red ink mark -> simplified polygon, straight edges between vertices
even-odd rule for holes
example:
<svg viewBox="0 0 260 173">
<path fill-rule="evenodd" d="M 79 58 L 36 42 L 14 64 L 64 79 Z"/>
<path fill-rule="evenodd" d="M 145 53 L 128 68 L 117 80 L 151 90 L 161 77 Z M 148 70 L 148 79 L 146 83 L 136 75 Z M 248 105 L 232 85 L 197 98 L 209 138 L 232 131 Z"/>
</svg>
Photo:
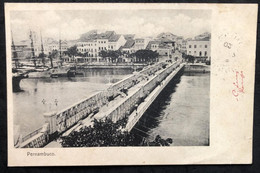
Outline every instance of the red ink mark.
<svg viewBox="0 0 260 173">
<path fill-rule="evenodd" d="M 244 84 L 243 80 L 245 77 L 242 70 L 241 72 L 237 71 L 236 71 L 236 78 L 235 82 L 233 82 L 234 87 L 235 85 L 235 89 L 232 90 L 232 93 L 235 98 L 236 96 L 236 100 L 238 101 L 238 97 L 240 93 L 244 93 Z"/>
</svg>

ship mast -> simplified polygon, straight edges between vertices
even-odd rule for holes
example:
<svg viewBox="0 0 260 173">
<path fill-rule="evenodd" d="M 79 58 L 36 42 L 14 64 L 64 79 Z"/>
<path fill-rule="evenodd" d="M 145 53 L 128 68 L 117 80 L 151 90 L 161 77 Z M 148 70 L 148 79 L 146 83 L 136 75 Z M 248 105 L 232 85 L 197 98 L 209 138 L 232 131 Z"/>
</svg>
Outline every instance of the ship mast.
<svg viewBox="0 0 260 173">
<path fill-rule="evenodd" d="M 31 48 L 32 58 L 34 63 L 35 69 L 36 67 L 36 59 L 34 50 L 33 39 L 32 32 L 30 29 L 30 33 L 29 37 L 30 35 L 31 44 Z"/>
<path fill-rule="evenodd" d="M 59 57 L 61 65 L 62 67 L 62 57 L 61 44 L 61 35 L 59 31 Z"/>
<path fill-rule="evenodd" d="M 19 62 L 18 64 L 18 58 L 17 54 L 16 49 L 13 38 L 13 34 L 11 30 L 12 43 L 11 47 L 12 53 L 12 58 L 15 62 L 15 68 L 19 68 L 18 67 Z"/>
<path fill-rule="evenodd" d="M 43 55 L 41 55 L 43 66 L 45 66 L 44 52 L 43 42 L 42 39 L 42 34 L 40 30 L 41 40 L 41 54 Z"/>
</svg>

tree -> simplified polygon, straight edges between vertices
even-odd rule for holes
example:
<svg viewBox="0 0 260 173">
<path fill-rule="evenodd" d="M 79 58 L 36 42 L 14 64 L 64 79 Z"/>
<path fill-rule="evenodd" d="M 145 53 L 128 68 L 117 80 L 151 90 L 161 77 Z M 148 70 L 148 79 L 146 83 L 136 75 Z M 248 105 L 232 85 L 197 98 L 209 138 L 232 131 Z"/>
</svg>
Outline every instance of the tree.
<svg viewBox="0 0 260 173">
<path fill-rule="evenodd" d="M 94 119 L 93 121 L 93 125 L 91 126 L 86 126 L 77 131 L 72 132 L 71 134 L 67 136 L 61 137 L 62 141 L 61 143 L 63 147 L 86 147 L 109 146 L 163 146 L 169 146 L 170 142 L 171 144 L 173 139 L 169 138 L 165 140 L 163 139 L 158 135 L 157 135 L 154 141 L 150 142 L 145 140 L 143 141 L 137 142 L 136 137 L 133 133 L 130 133 L 126 131 L 121 130 L 124 129 L 127 123 L 128 118 L 126 117 L 120 120 L 118 120 L 115 124 L 111 119 L 107 118 L 104 120 L 100 120 Z"/>
<path fill-rule="evenodd" d="M 112 61 L 113 62 L 117 61 L 117 60 L 122 53 L 118 50 L 114 51 L 108 51 L 108 57 L 111 57 Z"/>
<path fill-rule="evenodd" d="M 183 59 L 184 57 L 185 61 L 187 61 L 191 63 L 194 63 L 195 59 L 195 57 L 191 55 L 189 55 L 183 54 Z"/>
<path fill-rule="evenodd" d="M 77 46 L 75 46 L 77 45 L 73 46 L 69 48 L 68 49 L 66 53 L 69 55 L 67 56 L 73 57 L 73 60 L 77 54 L 78 56 L 79 51 L 78 53 Z"/>
<path fill-rule="evenodd" d="M 50 54 L 49 52 L 48 58 L 50 59 L 51 64 L 51 68 L 53 68 L 53 59 L 58 55 L 58 51 L 57 50 L 53 50 Z"/>
<path fill-rule="evenodd" d="M 108 52 L 103 50 L 102 49 L 99 53 L 99 56 L 103 58 L 101 59 L 106 59 L 104 58 L 108 57 Z"/>
<path fill-rule="evenodd" d="M 94 119 L 93 122 L 93 126 L 83 127 L 80 131 L 76 131 L 72 132 L 69 136 L 61 137 L 62 141 L 62 143 L 61 143 L 63 147 L 85 147 L 104 146 L 122 146 L 133 145 L 133 139 L 134 139 L 133 135 L 125 131 L 120 130 L 125 127 L 127 120 L 126 118 L 120 120 L 115 123 L 110 119 L 106 118 L 105 120 L 98 120 Z"/>
<path fill-rule="evenodd" d="M 152 62 L 156 61 L 159 55 L 157 52 L 150 50 L 139 50 L 136 52 L 135 53 L 136 58 L 140 60 L 140 59 L 144 59 L 145 62 Z"/>
</svg>

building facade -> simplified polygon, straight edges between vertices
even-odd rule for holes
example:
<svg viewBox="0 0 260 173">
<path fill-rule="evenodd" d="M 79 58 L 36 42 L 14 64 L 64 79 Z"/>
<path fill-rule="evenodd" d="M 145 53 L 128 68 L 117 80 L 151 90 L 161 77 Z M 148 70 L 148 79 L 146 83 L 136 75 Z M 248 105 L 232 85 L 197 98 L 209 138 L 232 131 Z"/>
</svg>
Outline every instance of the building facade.
<svg viewBox="0 0 260 173">
<path fill-rule="evenodd" d="M 187 51 L 187 55 L 190 55 L 196 57 L 198 59 L 202 59 L 207 60 L 205 59 L 210 59 L 211 55 L 211 45 L 210 38 L 208 37 L 206 38 L 200 39 L 196 39 L 187 41 L 187 45 L 186 47 Z"/>
</svg>

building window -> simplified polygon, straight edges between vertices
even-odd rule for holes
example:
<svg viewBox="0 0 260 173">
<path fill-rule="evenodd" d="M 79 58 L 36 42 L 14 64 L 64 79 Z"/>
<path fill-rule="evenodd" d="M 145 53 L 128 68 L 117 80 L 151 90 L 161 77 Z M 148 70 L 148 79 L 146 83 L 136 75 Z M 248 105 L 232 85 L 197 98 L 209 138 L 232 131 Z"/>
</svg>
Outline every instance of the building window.
<svg viewBox="0 0 260 173">
<path fill-rule="evenodd" d="M 205 48 L 207 48 L 207 45 L 205 45 Z"/>
<path fill-rule="evenodd" d="M 189 45 L 189 49 L 190 48 L 193 46 Z"/>
<path fill-rule="evenodd" d="M 202 52 L 200 50 L 199 55 L 200 56 L 202 56 Z"/>
<path fill-rule="evenodd" d="M 205 51 L 205 56 L 207 56 L 207 51 Z"/>
<path fill-rule="evenodd" d="M 196 51 L 194 51 L 194 56 L 196 53 Z"/>
<path fill-rule="evenodd" d="M 198 46 L 194 45 L 194 49 L 195 48 Z"/>
<path fill-rule="evenodd" d="M 106 41 L 103 42 L 106 43 Z"/>
<path fill-rule="evenodd" d="M 189 51 L 189 54 L 191 54 L 191 51 Z"/>
<path fill-rule="evenodd" d="M 111 46 L 111 49 L 113 49 L 113 46 Z"/>
</svg>

